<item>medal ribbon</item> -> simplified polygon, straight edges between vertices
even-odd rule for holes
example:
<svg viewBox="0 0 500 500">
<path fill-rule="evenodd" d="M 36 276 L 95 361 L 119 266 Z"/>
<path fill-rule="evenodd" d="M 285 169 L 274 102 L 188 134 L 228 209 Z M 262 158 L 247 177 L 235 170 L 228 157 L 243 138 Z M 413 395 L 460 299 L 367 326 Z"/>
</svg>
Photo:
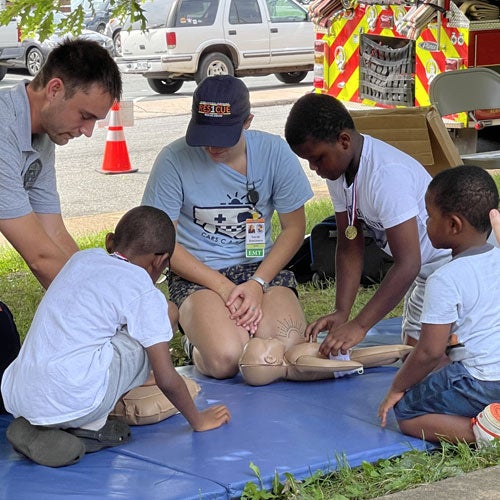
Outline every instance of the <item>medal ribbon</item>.
<svg viewBox="0 0 500 500">
<path fill-rule="evenodd" d="M 356 192 L 356 176 L 355 178 L 352 187 L 352 203 L 350 211 L 348 206 L 347 208 L 348 214 L 348 226 L 354 226 L 356 217 L 356 203 L 357 199 Z"/>
<path fill-rule="evenodd" d="M 110 256 L 126 262 L 129 262 L 128 258 L 124 256 L 124 255 L 119 252 L 114 252 L 110 254 Z"/>
</svg>

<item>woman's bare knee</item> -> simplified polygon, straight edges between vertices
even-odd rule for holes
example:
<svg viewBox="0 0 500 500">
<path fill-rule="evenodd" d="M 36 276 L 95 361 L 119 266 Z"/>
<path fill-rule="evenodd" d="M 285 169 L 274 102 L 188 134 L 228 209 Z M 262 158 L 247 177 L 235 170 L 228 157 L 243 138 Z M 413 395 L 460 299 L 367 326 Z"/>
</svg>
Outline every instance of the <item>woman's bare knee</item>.
<svg viewBox="0 0 500 500">
<path fill-rule="evenodd" d="M 238 362 L 241 352 L 235 356 L 234 353 L 225 352 L 223 351 L 216 353 L 212 352 L 208 355 L 202 356 L 199 350 L 195 348 L 193 352 L 193 362 L 200 372 L 208 376 L 219 379 L 233 378 L 237 374 L 239 369 Z"/>
</svg>

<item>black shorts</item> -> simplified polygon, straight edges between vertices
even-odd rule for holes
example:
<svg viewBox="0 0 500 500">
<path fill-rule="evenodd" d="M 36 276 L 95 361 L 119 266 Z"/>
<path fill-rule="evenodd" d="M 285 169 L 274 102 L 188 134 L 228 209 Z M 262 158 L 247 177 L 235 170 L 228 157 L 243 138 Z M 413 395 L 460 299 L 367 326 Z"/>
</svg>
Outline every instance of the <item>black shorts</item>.
<svg viewBox="0 0 500 500">
<path fill-rule="evenodd" d="M 206 289 L 205 287 L 193 282 L 188 281 L 180 277 L 174 273 L 171 273 L 168 282 L 170 298 L 179 308 L 188 296 L 196 291 Z M 251 263 L 247 264 L 240 264 L 218 270 L 220 273 L 237 285 L 246 282 L 254 274 L 260 263 Z M 282 270 L 270 283 L 271 286 L 283 286 L 292 289 L 297 296 L 297 282 L 294 273 L 288 270 Z"/>
</svg>

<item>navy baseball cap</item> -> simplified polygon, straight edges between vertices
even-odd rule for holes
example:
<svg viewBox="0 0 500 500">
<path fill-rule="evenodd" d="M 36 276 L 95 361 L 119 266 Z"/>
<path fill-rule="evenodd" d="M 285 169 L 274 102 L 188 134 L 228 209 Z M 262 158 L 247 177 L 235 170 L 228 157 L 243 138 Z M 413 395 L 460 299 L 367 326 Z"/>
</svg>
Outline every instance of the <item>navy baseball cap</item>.
<svg viewBox="0 0 500 500">
<path fill-rule="evenodd" d="M 250 114 L 250 103 L 248 87 L 239 79 L 229 75 L 218 75 L 205 78 L 196 89 L 193 96 L 192 115 L 186 134 L 186 141 L 188 145 L 193 146 L 232 147 L 237 143 L 241 135 L 244 123 Z"/>
</svg>

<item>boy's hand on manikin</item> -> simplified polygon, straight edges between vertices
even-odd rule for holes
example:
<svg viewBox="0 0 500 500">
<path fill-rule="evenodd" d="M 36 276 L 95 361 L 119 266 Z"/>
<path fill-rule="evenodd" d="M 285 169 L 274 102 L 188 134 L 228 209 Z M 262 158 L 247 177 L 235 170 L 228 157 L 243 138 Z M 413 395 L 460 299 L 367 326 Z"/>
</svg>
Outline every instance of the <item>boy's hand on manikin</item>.
<svg viewBox="0 0 500 500">
<path fill-rule="evenodd" d="M 366 330 L 358 325 L 353 319 L 343 324 L 339 327 L 329 331 L 329 333 L 320 346 L 320 353 L 328 357 L 330 354 L 336 357 L 339 353 L 346 354 L 348 350 L 362 341 L 366 334 Z"/>
<path fill-rule="evenodd" d="M 325 331 L 330 332 L 337 328 L 344 323 L 347 319 L 346 315 L 342 314 L 337 311 L 332 313 L 325 316 L 321 317 L 307 326 L 305 334 L 305 338 L 313 342 L 316 341 L 318 334 Z"/>
</svg>

